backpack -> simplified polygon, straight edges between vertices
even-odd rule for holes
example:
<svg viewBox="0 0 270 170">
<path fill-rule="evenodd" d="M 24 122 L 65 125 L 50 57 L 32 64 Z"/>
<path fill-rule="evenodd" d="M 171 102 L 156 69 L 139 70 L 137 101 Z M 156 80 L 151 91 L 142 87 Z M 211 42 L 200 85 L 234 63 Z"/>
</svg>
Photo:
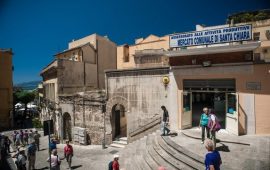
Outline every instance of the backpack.
<svg viewBox="0 0 270 170">
<path fill-rule="evenodd" d="M 221 129 L 221 126 L 216 116 L 217 115 L 212 114 L 209 116 L 208 127 L 210 129 L 211 129 L 213 122 L 211 118 L 211 115 L 215 116 L 215 121 L 216 123 L 214 127 L 213 126 L 213 130 L 217 132 L 218 131 Z"/>
<path fill-rule="evenodd" d="M 36 152 L 36 148 L 35 145 L 30 145 L 28 149 L 28 153 L 29 155 L 34 156 Z"/>
<path fill-rule="evenodd" d="M 113 170 L 113 161 L 110 161 L 108 165 L 108 169 L 111 170 Z"/>
</svg>

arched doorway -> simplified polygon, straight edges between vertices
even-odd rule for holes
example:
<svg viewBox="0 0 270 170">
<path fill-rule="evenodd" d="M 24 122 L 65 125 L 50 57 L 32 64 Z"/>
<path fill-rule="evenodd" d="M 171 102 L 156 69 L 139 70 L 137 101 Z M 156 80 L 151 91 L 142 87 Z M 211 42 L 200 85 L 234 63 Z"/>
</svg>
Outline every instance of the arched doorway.
<svg viewBox="0 0 270 170">
<path fill-rule="evenodd" d="M 70 140 L 70 141 L 72 140 L 71 133 L 71 117 L 69 113 L 65 112 L 63 116 L 63 139 L 66 140 Z"/>
<path fill-rule="evenodd" d="M 112 107 L 112 116 L 111 120 L 112 124 L 112 136 L 113 140 L 118 139 L 122 137 L 127 137 L 127 122 L 125 110 L 124 106 L 120 104 L 117 104 Z"/>
</svg>

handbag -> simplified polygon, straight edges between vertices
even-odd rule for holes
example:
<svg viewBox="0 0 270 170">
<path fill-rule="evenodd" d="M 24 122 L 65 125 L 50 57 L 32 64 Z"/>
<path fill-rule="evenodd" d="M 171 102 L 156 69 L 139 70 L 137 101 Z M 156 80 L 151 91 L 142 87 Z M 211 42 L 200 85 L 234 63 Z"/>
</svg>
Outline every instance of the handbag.
<svg viewBox="0 0 270 170">
<path fill-rule="evenodd" d="M 221 126 L 216 116 L 214 114 L 215 118 L 215 123 L 216 123 L 214 127 L 213 126 L 213 131 L 219 131 L 221 128 Z M 211 118 L 210 118 L 208 122 L 208 128 L 211 129 L 212 127 L 213 122 Z"/>
</svg>

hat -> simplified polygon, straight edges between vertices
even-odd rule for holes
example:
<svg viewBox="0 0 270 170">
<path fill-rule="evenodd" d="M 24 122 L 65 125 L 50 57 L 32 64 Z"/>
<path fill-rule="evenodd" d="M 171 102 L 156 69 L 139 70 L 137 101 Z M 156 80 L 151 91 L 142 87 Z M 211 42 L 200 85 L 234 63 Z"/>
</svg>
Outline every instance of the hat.
<svg viewBox="0 0 270 170">
<path fill-rule="evenodd" d="M 113 159 L 118 158 L 119 158 L 119 155 L 114 155 L 113 157 L 115 158 Z"/>
</svg>

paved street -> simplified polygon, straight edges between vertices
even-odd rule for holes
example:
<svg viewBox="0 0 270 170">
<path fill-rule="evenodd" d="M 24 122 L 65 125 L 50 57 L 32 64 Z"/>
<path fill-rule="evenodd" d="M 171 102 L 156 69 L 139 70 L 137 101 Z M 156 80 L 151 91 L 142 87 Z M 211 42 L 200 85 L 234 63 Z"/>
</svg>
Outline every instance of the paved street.
<svg viewBox="0 0 270 170">
<path fill-rule="evenodd" d="M 109 161 L 113 159 L 113 155 L 118 153 L 121 149 L 113 148 L 101 149 L 103 148 L 99 145 L 95 145 L 83 146 L 73 145 L 74 152 L 74 156 L 72 162 L 72 167 L 73 169 L 82 170 L 104 170 L 108 169 L 108 165 Z M 36 163 L 36 169 L 38 170 L 42 170 L 49 169 L 49 165 L 46 161 L 48 157 L 48 137 L 42 137 L 40 138 L 41 143 L 40 147 L 41 151 L 37 152 Z M 59 155 L 60 159 L 64 157 L 63 149 L 65 145 L 64 144 L 61 144 L 57 145 Z M 66 160 L 62 160 L 61 167 L 61 169 L 67 169 L 68 167 Z"/>
</svg>

